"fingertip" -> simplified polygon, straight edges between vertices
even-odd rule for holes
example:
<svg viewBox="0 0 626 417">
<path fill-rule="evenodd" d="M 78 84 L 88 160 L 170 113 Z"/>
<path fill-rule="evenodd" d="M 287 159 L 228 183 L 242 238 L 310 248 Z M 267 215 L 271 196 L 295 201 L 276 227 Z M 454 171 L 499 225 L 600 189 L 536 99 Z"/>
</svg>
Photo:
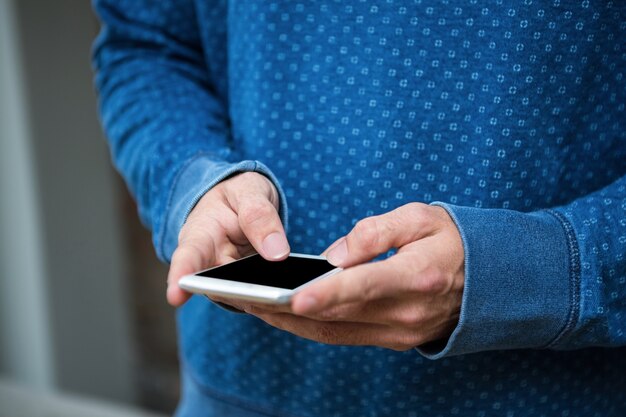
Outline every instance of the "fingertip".
<svg viewBox="0 0 626 417">
<path fill-rule="evenodd" d="M 263 240 L 262 245 L 262 254 L 266 259 L 274 261 L 279 261 L 285 259 L 289 255 L 290 251 L 290 247 L 286 237 L 284 233 L 280 232 L 274 232 L 269 235 Z"/>
<path fill-rule="evenodd" d="M 320 256 L 325 257 L 327 257 L 327 254 L 332 250 L 346 238 L 347 237 L 343 236 L 335 241 L 323 251 L 320 255 Z"/>
<path fill-rule="evenodd" d="M 318 297 L 312 294 L 302 294 L 295 297 L 292 304 L 292 310 L 295 314 L 302 315 L 314 313 L 319 310 L 320 304 Z"/>
<path fill-rule="evenodd" d="M 171 306 L 176 308 L 182 306 L 192 295 L 181 289 L 176 284 L 172 284 L 168 286 L 166 294 L 167 301 Z"/>
<path fill-rule="evenodd" d="M 335 246 L 329 250 L 326 256 L 327 261 L 333 265 L 337 267 L 341 266 L 345 263 L 348 256 L 348 249 L 346 240 L 347 239 L 343 238 L 337 242 Z"/>
</svg>

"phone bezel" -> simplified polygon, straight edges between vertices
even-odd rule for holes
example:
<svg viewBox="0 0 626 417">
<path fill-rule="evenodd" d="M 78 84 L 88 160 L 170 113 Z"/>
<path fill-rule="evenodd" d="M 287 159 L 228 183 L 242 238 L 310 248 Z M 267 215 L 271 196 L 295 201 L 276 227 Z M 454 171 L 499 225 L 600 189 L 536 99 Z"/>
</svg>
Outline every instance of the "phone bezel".
<svg viewBox="0 0 626 417">
<path fill-rule="evenodd" d="M 197 275 L 202 273 L 206 273 L 224 265 L 221 265 L 188 275 L 183 276 L 180 280 L 178 285 L 183 289 L 189 292 L 210 296 L 248 301 L 265 304 L 287 304 L 296 293 L 307 286 L 319 280 L 333 275 L 342 270 L 341 268 L 335 268 L 320 276 L 315 278 L 300 286 L 294 289 L 289 289 L 228 280 L 220 278 L 215 278 Z M 319 256 L 296 253 L 291 253 L 288 257 L 295 257 L 324 260 L 327 258 Z M 232 262 L 239 262 L 258 254 L 254 254 Z"/>
</svg>

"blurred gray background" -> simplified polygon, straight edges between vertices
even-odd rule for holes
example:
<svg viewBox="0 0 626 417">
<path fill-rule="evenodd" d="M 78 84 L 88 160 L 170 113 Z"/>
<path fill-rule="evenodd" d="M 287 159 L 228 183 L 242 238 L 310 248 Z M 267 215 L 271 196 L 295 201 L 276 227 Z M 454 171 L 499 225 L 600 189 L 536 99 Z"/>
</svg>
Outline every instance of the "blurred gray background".
<svg viewBox="0 0 626 417">
<path fill-rule="evenodd" d="M 110 163 L 109 153 L 98 124 L 89 53 L 99 26 L 87 0 L 0 0 L 0 416 L 107 416 L 172 414 L 178 395 L 178 377 L 173 310 L 165 304 L 166 267 L 156 261 L 148 234 L 138 222 L 134 203 Z"/>
</svg>

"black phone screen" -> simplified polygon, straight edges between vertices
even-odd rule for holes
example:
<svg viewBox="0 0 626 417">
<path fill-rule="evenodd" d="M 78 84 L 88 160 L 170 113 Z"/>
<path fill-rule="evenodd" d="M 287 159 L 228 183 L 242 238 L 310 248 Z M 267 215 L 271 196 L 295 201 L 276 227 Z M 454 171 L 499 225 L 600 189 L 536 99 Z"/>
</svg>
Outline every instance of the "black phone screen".
<svg viewBox="0 0 626 417">
<path fill-rule="evenodd" d="M 274 262 L 265 260 L 258 254 L 207 271 L 201 272 L 195 275 L 234 281 L 288 289 L 292 290 L 334 269 L 333 265 L 322 259 L 315 259 L 290 256 L 282 261 Z"/>
</svg>

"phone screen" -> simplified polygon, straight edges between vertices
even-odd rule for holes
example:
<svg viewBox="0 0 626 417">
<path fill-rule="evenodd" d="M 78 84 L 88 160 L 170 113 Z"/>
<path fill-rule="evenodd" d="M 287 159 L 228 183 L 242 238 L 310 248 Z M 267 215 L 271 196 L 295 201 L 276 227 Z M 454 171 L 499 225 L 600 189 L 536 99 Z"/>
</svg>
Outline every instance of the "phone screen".
<svg viewBox="0 0 626 417">
<path fill-rule="evenodd" d="M 336 268 L 325 260 L 291 256 L 282 261 L 274 262 L 265 260 L 259 254 L 209 270 L 195 275 L 239 282 L 256 284 L 293 290 L 298 287 Z"/>
</svg>

